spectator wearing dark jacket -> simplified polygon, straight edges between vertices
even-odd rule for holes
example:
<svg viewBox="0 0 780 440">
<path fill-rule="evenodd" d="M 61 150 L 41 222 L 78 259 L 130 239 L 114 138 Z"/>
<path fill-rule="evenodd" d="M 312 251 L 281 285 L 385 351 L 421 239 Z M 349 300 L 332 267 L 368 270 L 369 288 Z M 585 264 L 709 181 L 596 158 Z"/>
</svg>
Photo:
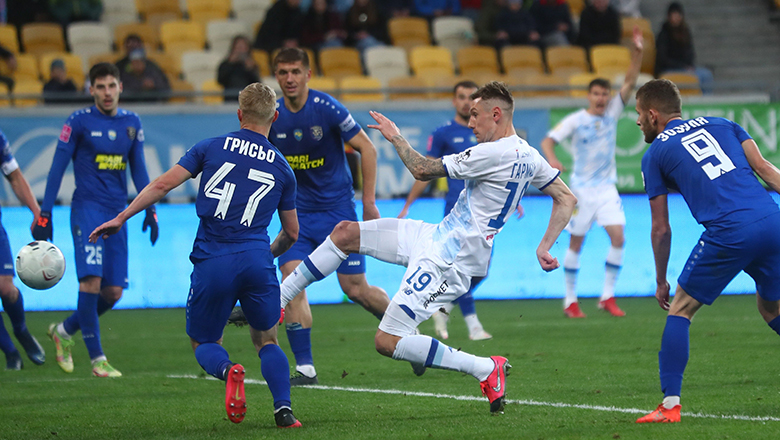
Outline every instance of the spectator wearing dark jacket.
<svg viewBox="0 0 780 440">
<path fill-rule="evenodd" d="M 231 48 L 227 58 L 221 63 L 218 69 L 218 76 L 217 81 L 227 90 L 238 91 L 250 84 L 255 82 L 259 82 L 259 69 L 250 52 L 250 41 L 244 36 L 238 35 L 232 41 Z M 227 93 L 233 100 L 237 99 L 237 93 Z"/>
<path fill-rule="evenodd" d="M 14 72 L 17 67 L 17 61 L 13 53 L 4 47 L 0 45 L 0 57 L 5 63 L 7 67 L 10 72 Z M 14 86 L 14 81 L 12 77 L 8 76 L 0 75 L 0 83 L 5 83 L 9 91 L 12 91 Z"/>
<path fill-rule="evenodd" d="M 385 30 L 387 25 L 380 13 L 379 9 L 373 0 L 356 0 L 347 13 L 346 18 L 346 24 L 350 43 L 363 52 L 368 48 L 382 44 L 386 37 Z"/>
<path fill-rule="evenodd" d="M 50 66 L 50 80 L 43 86 L 44 102 L 47 104 L 68 102 L 73 100 L 66 95 L 69 93 L 75 95 L 77 91 L 75 84 L 68 78 L 64 62 L 60 59 L 54 59 Z"/>
<path fill-rule="evenodd" d="M 535 22 L 530 12 L 523 7 L 523 0 L 508 0 L 506 5 L 502 7 L 496 18 L 495 28 L 497 29 L 495 44 L 499 49 L 504 46 L 509 45 L 518 45 L 539 44 L 540 36 L 537 30 Z"/>
<path fill-rule="evenodd" d="M 344 45 L 347 35 L 341 15 L 336 11 L 329 7 L 327 0 L 313 0 L 310 8 L 303 21 L 303 28 L 301 32 L 300 43 L 303 47 L 307 47 L 318 51 L 322 48 L 331 47 L 340 47 Z"/>
<path fill-rule="evenodd" d="M 123 100 L 128 101 L 159 101 L 166 98 L 165 94 L 170 91 L 170 85 L 167 78 L 164 73 L 157 68 L 151 68 L 143 49 L 137 49 L 129 54 L 129 69 L 120 71 L 120 78 L 122 82 L 123 90 Z"/>
<path fill-rule="evenodd" d="M 256 37 L 254 44 L 255 48 L 266 50 L 269 54 L 278 48 L 287 47 L 298 47 L 300 43 L 301 31 L 303 27 L 304 16 L 300 9 L 300 0 L 278 0 L 269 9 Z"/>
<path fill-rule="evenodd" d="M 609 0 L 593 0 L 583 11 L 580 17 L 580 29 L 577 44 L 587 49 L 594 45 L 607 44 L 620 44 L 621 34 L 621 30 L 620 17 L 617 11 L 610 5 Z"/>
<path fill-rule="evenodd" d="M 575 38 L 570 10 L 566 0 L 535 0 L 530 8 L 530 12 L 534 19 L 541 39 L 541 43 L 544 47 L 570 44 Z"/>
<path fill-rule="evenodd" d="M 656 76 L 669 72 L 681 72 L 695 74 L 699 79 L 702 89 L 706 94 L 710 91 L 713 78 L 712 72 L 705 68 L 695 66 L 695 54 L 691 30 L 685 20 L 682 4 L 674 2 L 669 5 L 667 16 L 667 20 L 663 25 L 656 39 Z"/>
</svg>

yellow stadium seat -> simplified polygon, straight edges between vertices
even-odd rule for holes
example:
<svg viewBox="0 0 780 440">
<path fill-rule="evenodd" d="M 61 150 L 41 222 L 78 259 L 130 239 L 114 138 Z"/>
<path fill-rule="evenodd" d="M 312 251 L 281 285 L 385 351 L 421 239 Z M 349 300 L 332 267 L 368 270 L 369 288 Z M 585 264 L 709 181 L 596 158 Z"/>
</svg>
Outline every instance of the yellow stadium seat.
<svg viewBox="0 0 780 440">
<path fill-rule="evenodd" d="M 209 92 L 214 93 L 218 92 L 220 94 L 209 94 L 202 97 L 203 104 L 214 105 L 218 105 L 224 103 L 224 89 L 222 85 L 218 83 L 215 79 L 205 81 L 201 85 L 201 91 L 205 93 Z"/>
<path fill-rule="evenodd" d="M 344 102 L 364 102 L 368 101 L 373 102 L 384 100 L 384 95 L 381 93 L 382 83 L 376 78 L 365 76 L 347 76 L 341 79 L 341 100 Z"/>
<path fill-rule="evenodd" d="M 622 32 L 621 45 L 630 49 L 633 45 L 633 31 L 634 27 L 639 27 L 642 31 L 644 42 L 643 58 L 641 71 L 652 75 L 654 72 L 656 51 L 655 38 L 651 24 L 648 20 L 643 18 L 623 17 L 621 20 Z"/>
<path fill-rule="evenodd" d="M 170 14 L 174 15 L 178 18 L 181 18 L 182 14 L 180 7 L 179 0 L 135 0 L 138 12 L 144 20 L 148 21 L 150 16 L 154 14 Z"/>
<path fill-rule="evenodd" d="M 14 107 L 26 107 L 39 105 L 41 101 L 40 97 L 17 97 L 17 95 L 42 95 L 43 91 L 43 84 L 37 80 L 34 81 L 30 80 L 22 80 L 24 81 L 19 81 L 15 84 L 13 93 L 14 97 Z"/>
<path fill-rule="evenodd" d="M 50 52 L 40 56 L 39 61 L 39 69 L 43 79 L 44 83 L 49 81 L 50 77 L 50 66 L 52 61 L 56 59 L 60 59 L 64 62 L 66 71 L 67 77 L 71 79 L 79 91 L 83 88 L 85 80 L 85 74 L 83 68 L 82 59 L 76 55 L 63 52 Z"/>
<path fill-rule="evenodd" d="M 167 102 L 174 103 L 186 103 L 191 101 L 191 98 L 187 96 L 184 96 L 184 94 L 193 92 L 195 90 L 193 86 L 188 82 L 177 78 L 174 78 L 169 80 L 173 94 Z"/>
<path fill-rule="evenodd" d="M 263 50 L 257 49 L 253 49 L 251 53 L 252 56 L 258 66 L 260 72 L 260 76 L 264 77 L 272 75 L 270 68 L 269 56 L 267 52 Z"/>
<path fill-rule="evenodd" d="M 223 58 L 223 54 L 217 54 L 207 51 L 189 51 L 181 55 L 181 65 L 184 78 L 198 89 L 203 83 L 217 77 L 218 68 Z"/>
<path fill-rule="evenodd" d="M 124 23 L 133 22 L 138 20 L 138 13 L 136 5 L 134 1 L 124 0 L 103 0 L 103 12 L 100 19 L 101 23 L 107 24 L 111 27 Z"/>
<path fill-rule="evenodd" d="M 429 73 L 436 70 L 440 71 L 449 72 L 449 76 L 454 76 L 454 68 L 452 60 L 452 56 L 449 50 L 443 47 L 427 46 L 420 46 L 412 49 L 410 55 L 410 64 L 413 71 L 417 76 L 422 76 L 423 69 Z"/>
<path fill-rule="evenodd" d="M 569 6 L 572 17 L 579 17 L 582 11 L 585 7 L 585 0 L 566 0 Z"/>
<path fill-rule="evenodd" d="M 205 45 L 206 38 L 203 26 L 202 24 L 195 22 L 180 20 L 162 23 L 160 29 L 160 38 L 163 49 L 167 52 L 174 54 L 181 54 L 190 50 L 202 50 Z"/>
<path fill-rule="evenodd" d="M 462 48 L 457 51 L 456 56 L 461 75 L 468 76 L 478 75 L 484 73 L 498 75 L 499 71 L 499 65 L 497 55 L 495 49 L 489 46 L 471 46 Z"/>
<path fill-rule="evenodd" d="M 320 51 L 320 68 L 324 76 L 335 78 L 340 78 L 350 76 L 358 76 L 362 75 L 362 68 L 359 51 L 356 48 L 338 47 L 336 48 L 325 48 Z"/>
<path fill-rule="evenodd" d="M 11 103 L 9 92 L 7 85 L 4 83 L 0 83 L 0 107 L 8 107 L 12 104 Z"/>
<path fill-rule="evenodd" d="M 40 72 L 38 68 L 38 62 L 35 56 L 30 54 L 20 54 L 15 57 L 17 61 L 17 69 L 11 74 L 16 81 L 31 80 L 39 80 L 40 76 Z"/>
<path fill-rule="evenodd" d="M 615 75 L 610 75 L 617 71 L 627 71 L 630 65 L 630 52 L 628 48 L 618 45 L 597 45 L 590 48 L 590 57 L 594 72 L 605 77 L 610 77 Z"/>
<path fill-rule="evenodd" d="M 187 9 L 190 20 L 205 23 L 212 20 L 223 20 L 229 17 L 231 6 L 230 2 L 225 0 L 186 0 L 187 4 Z"/>
<path fill-rule="evenodd" d="M 324 92 L 333 95 L 338 91 L 338 84 L 336 79 L 327 77 L 315 77 L 313 76 L 308 83 L 309 88 Z"/>
<path fill-rule="evenodd" d="M 114 64 L 122 58 L 122 55 L 118 52 L 107 52 L 91 56 L 88 61 L 88 65 L 91 67 L 99 63 L 109 63 Z"/>
<path fill-rule="evenodd" d="M 557 46 L 546 49 L 547 64 L 551 74 L 562 76 L 569 76 L 576 73 L 587 72 L 589 71 L 585 50 L 577 46 Z"/>
<path fill-rule="evenodd" d="M 538 47 L 532 46 L 507 46 L 502 49 L 501 54 L 502 63 L 504 71 L 507 75 L 512 75 L 517 76 L 531 74 L 543 74 L 545 69 L 541 51 Z"/>
<path fill-rule="evenodd" d="M 639 27 L 643 34 L 645 40 L 654 38 L 651 22 L 645 18 L 623 17 L 621 19 L 622 38 L 632 38 L 634 27 Z"/>
<path fill-rule="evenodd" d="M 18 54 L 20 50 L 19 44 L 17 36 L 17 30 L 14 25 L 6 24 L 0 24 L 0 46 L 2 46 L 14 54 Z"/>
<path fill-rule="evenodd" d="M 317 62 L 316 58 L 312 49 L 306 48 L 301 48 L 306 52 L 309 59 L 310 68 L 312 72 L 312 75 L 317 75 L 319 71 Z M 275 49 L 272 53 L 270 58 L 271 68 L 273 68 L 273 61 L 276 55 L 280 52 L 281 48 Z"/>
<path fill-rule="evenodd" d="M 591 81 L 595 79 L 602 77 L 593 73 L 581 73 L 579 74 L 575 74 L 568 78 L 568 83 L 571 88 L 570 91 L 570 96 L 577 98 L 582 98 L 587 97 L 588 93 L 587 88 Z"/>
<path fill-rule="evenodd" d="M 389 99 L 392 100 L 401 100 L 410 99 L 423 100 L 428 97 L 426 90 L 426 82 L 421 78 L 414 76 L 402 76 L 388 80 L 388 87 L 390 88 Z"/>
<path fill-rule="evenodd" d="M 515 86 L 520 86 L 528 88 L 528 89 L 513 95 L 527 98 L 536 97 L 565 97 L 569 95 L 568 88 L 568 79 L 559 75 L 545 74 L 543 75 L 531 75 L 520 77 L 511 77 L 510 81 L 510 85 Z"/>
<path fill-rule="evenodd" d="M 402 47 L 408 50 L 417 46 L 426 46 L 431 44 L 431 38 L 428 23 L 424 18 L 414 17 L 399 17 L 388 20 L 388 30 L 391 41 L 394 46 Z"/>
<path fill-rule="evenodd" d="M 431 89 L 428 93 L 430 99 L 452 99 L 452 89 L 456 83 L 467 78 L 457 77 L 451 74 L 449 75 L 442 74 L 440 75 L 423 75 L 419 76 L 425 83 L 427 87 Z"/>
<path fill-rule="evenodd" d="M 157 52 L 149 51 L 145 54 L 147 58 L 159 66 L 165 74 L 172 78 L 178 79 L 181 75 L 182 71 L 181 66 L 181 54 L 176 54 L 174 55 L 163 52 Z"/>
<path fill-rule="evenodd" d="M 49 23 L 32 23 L 25 25 L 22 29 L 22 42 L 26 53 L 38 55 L 48 52 L 64 52 L 66 47 L 62 29 L 59 24 Z"/>
<path fill-rule="evenodd" d="M 122 23 L 124 24 L 119 24 L 114 27 L 114 42 L 117 49 L 121 51 L 125 40 L 129 34 L 136 34 L 143 40 L 146 50 L 149 51 L 157 50 L 159 46 L 159 34 L 157 28 L 147 23 Z"/>
<path fill-rule="evenodd" d="M 694 74 L 682 73 L 664 73 L 660 78 L 669 80 L 676 84 L 680 91 L 680 94 L 686 96 L 697 96 L 702 94 L 698 77 Z"/>
<path fill-rule="evenodd" d="M 267 10 L 272 6 L 275 0 L 232 0 L 232 9 L 237 20 L 244 21 L 250 28 L 265 18 Z M 253 35 L 257 35 L 257 30 L 256 28 Z"/>
</svg>

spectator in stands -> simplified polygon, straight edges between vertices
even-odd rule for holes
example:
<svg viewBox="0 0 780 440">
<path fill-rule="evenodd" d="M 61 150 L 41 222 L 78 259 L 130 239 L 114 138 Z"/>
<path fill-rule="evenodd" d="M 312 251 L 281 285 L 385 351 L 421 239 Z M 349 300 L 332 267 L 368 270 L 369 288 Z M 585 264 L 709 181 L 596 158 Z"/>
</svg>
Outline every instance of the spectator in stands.
<svg viewBox="0 0 780 440">
<path fill-rule="evenodd" d="M 495 27 L 497 31 L 496 34 L 495 44 L 498 49 L 507 45 L 519 45 L 538 44 L 540 39 L 540 35 L 537 31 L 535 22 L 530 12 L 524 7 L 523 0 L 508 0 L 505 6 L 502 7 L 496 19 Z"/>
<path fill-rule="evenodd" d="M 430 21 L 434 18 L 438 17 L 454 15 L 459 15 L 461 6 L 460 5 L 460 0 L 414 0 L 414 14 L 427 19 Z"/>
<path fill-rule="evenodd" d="M 144 42 L 140 36 L 136 34 L 129 34 L 125 39 L 123 43 L 125 54 L 123 58 L 116 62 L 116 66 L 120 71 L 120 73 L 131 73 L 132 69 L 131 62 L 129 56 L 131 53 L 137 50 L 145 50 Z M 155 75 L 165 75 L 162 69 L 155 63 L 149 59 L 145 59 L 146 69 L 151 70 L 156 70 Z"/>
<path fill-rule="evenodd" d="M 223 86 L 226 91 L 234 91 L 231 93 L 226 93 L 226 98 L 238 100 L 238 92 L 248 85 L 260 81 L 259 69 L 250 52 L 250 42 L 247 37 L 240 35 L 233 38 L 230 51 L 227 58 L 221 63 L 218 69 L 218 74 L 217 81 Z"/>
<path fill-rule="evenodd" d="M 316 52 L 323 48 L 332 47 L 342 47 L 347 38 L 347 32 L 344 27 L 343 20 L 340 14 L 335 10 L 329 7 L 327 0 L 313 0 L 310 8 L 303 21 L 303 28 L 301 32 L 300 43 L 303 47 L 313 48 Z"/>
<path fill-rule="evenodd" d="M 385 31 L 387 24 L 383 19 L 376 4 L 373 0 L 355 0 L 354 4 L 349 10 L 346 17 L 346 23 L 349 36 L 349 42 L 354 46 L 362 53 L 368 48 L 380 45 L 386 39 Z"/>
<path fill-rule="evenodd" d="M 530 12 L 534 19 L 541 38 L 541 45 L 545 47 L 570 44 L 574 39 L 573 25 L 570 10 L 566 0 L 535 0 L 530 8 Z"/>
<path fill-rule="evenodd" d="M 698 78 L 703 92 L 710 93 L 714 75 L 709 69 L 695 66 L 695 53 L 691 31 L 685 19 L 682 5 L 678 2 L 671 2 L 668 8 L 666 21 L 656 39 L 656 75 L 672 72 L 694 73 Z"/>
<path fill-rule="evenodd" d="M 123 88 L 123 99 L 126 101 L 159 101 L 165 99 L 170 91 L 170 85 L 166 76 L 158 69 L 151 68 L 143 49 L 136 49 L 129 54 L 129 70 L 120 70 L 120 78 Z"/>
<path fill-rule="evenodd" d="M 272 5 L 269 9 L 256 37 L 254 44 L 255 48 L 266 50 L 269 54 L 278 48 L 287 47 L 298 47 L 304 20 L 304 16 L 300 8 L 300 0 L 279 0 Z"/>
<path fill-rule="evenodd" d="M 73 81 L 68 78 L 65 65 L 62 59 L 56 59 L 51 62 L 50 69 L 50 80 L 43 86 L 44 101 L 46 104 L 57 103 L 71 102 L 72 98 L 62 94 L 70 93 L 75 96 L 77 89 Z"/>
<path fill-rule="evenodd" d="M 49 0 L 49 11 L 53 19 L 66 28 L 69 23 L 80 21 L 99 21 L 103 10 L 103 5 L 101 0 Z"/>
<path fill-rule="evenodd" d="M 475 30 L 480 44 L 485 45 L 493 45 L 495 42 L 496 31 L 495 24 L 499 13 L 504 2 L 501 0 L 481 0 L 481 8 L 477 19 L 474 24 Z"/>
<path fill-rule="evenodd" d="M 461 12 L 462 15 L 471 19 L 475 24 L 478 20 L 482 6 L 482 0 L 460 0 Z"/>
<path fill-rule="evenodd" d="M 640 10 L 640 6 L 641 0 L 612 0 L 612 3 L 615 8 L 620 14 L 622 16 L 627 17 L 640 18 L 642 15 Z"/>
<path fill-rule="evenodd" d="M 414 8 L 414 0 L 384 0 L 378 3 L 382 9 L 382 13 L 387 19 L 410 16 Z"/>
<path fill-rule="evenodd" d="M 592 0 L 590 4 L 584 9 L 580 17 L 580 29 L 577 44 L 588 49 L 592 46 L 602 44 L 620 44 L 621 34 L 621 30 L 620 17 L 617 11 L 610 5 L 609 0 Z"/>
<path fill-rule="evenodd" d="M 17 69 L 17 61 L 14 54 L 1 45 L 0 46 L 0 59 L 2 59 L 6 65 L 8 71 L 12 73 Z M 0 83 L 5 83 L 9 91 L 13 90 L 14 82 L 13 78 L 9 76 L 5 76 L 0 74 Z"/>
</svg>

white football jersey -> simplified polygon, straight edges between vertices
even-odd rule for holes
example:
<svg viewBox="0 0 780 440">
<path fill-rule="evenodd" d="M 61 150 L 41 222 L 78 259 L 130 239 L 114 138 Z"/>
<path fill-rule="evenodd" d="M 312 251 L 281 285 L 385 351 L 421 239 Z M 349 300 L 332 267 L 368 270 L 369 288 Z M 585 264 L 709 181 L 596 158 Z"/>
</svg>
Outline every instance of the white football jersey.
<svg viewBox="0 0 780 440">
<path fill-rule="evenodd" d="M 615 158 L 617 123 L 625 105 L 619 94 L 611 99 L 603 116 L 595 116 L 582 109 L 569 115 L 565 118 L 546 135 L 559 143 L 570 137 L 572 138 L 571 146 L 574 163 L 570 186 L 574 188 L 597 186 L 607 184 L 615 184 L 617 180 Z"/>
<path fill-rule="evenodd" d="M 447 265 L 453 265 L 457 270 L 470 276 L 486 276 L 494 237 L 501 230 L 508 218 L 512 215 L 530 184 L 542 190 L 558 176 L 559 171 L 551 167 L 538 151 L 516 135 L 492 142 L 481 143 L 460 153 L 444 156 L 442 160 L 448 174 L 453 179 L 465 180 L 465 186 L 452 210 L 437 227 L 432 238 L 433 244 L 430 255 Z"/>
</svg>

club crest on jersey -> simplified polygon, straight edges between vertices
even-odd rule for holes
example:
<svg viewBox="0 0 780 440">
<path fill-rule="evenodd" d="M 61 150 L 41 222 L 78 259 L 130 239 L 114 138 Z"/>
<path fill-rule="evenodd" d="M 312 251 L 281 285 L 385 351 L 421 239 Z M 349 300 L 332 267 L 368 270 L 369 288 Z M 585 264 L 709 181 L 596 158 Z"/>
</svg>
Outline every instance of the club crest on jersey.
<svg viewBox="0 0 780 440">
<path fill-rule="evenodd" d="M 297 141 L 301 141 L 302 139 L 303 133 L 301 129 L 295 129 L 293 135 L 294 133 L 294 136 Z"/>
<path fill-rule="evenodd" d="M 314 140 L 317 141 L 321 140 L 323 136 L 323 130 L 321 126 L 312 126 L 311 129 L 311 134 Z"/>
<path fill-rule="evenodd" d="M 115 130 L 108 130 L 108 136 L 111 141 L 112 141 L 116 140 L 117 134 Z"/>
<path fill-rule="evenodd" d="M 127 134 L 128 136 L 131 141 L 135 139 L 136 135 L 136 130 L 134 127 L 130 126 L 128 127 L 127 128 Z"/>
<path fill-rule="evenodd" d="M 468 149 L 458 154 L 455 159 L 457 163 L 463 162 L 469 158 L 471 154 L 471 149 Z"/>
</svg>

